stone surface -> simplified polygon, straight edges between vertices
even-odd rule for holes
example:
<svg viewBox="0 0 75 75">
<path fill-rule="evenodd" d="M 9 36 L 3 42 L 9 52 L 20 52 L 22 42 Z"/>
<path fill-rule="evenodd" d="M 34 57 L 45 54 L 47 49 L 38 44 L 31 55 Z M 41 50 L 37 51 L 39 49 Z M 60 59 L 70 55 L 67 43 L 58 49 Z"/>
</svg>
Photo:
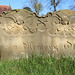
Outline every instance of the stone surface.
<svg viewBox="0 0 75 75">
<path fill-rule="evenodd" d="M 35 13 L 30 12 L 22 9 L 14 9 L 16 10 L 12 10 L 6 13 L 1 14 L 0 17 L 0 37 L 1 35 L 0 40 L 0 58 L 3 59 L 19 59 L 21 57 L 26 57 L 30 56 L 30 54 L 34 53 L 39 55 L 40 54 L 44 54 L 48 55 L 51 54 L 51 55 L 60 57 L 61 55 L 66 56 L 70 56 L 75 57 L 75 27 L 74 23 L 75 25 L 74 19 L 75 21 L 75 16 L 74 14 L 75 12 L 70 10 L 60 10 L 53 13 L 49 12 L 47 15 L 43 16 L 39 16 Z"/>
</svg>

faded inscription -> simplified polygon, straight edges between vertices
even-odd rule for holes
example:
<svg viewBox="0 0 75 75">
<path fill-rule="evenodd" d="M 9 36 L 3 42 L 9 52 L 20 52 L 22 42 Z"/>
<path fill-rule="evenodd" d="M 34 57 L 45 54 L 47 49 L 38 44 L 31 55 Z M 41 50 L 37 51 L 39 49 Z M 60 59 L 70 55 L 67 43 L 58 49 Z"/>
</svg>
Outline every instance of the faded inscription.
<svg viewBox="0 0 75 75">
<path fill-rule="evenodd" d="M 40 43 L 34 45 L 32 42 L 30 42 L 24 43 L 23 41 L 24 47 L 26 49 L 31 49 L 29 50 L 39 49 L 39 50 L 41 49 L 44 50 L 42 49 L 51 50 L 51 46 L 49 45 L 44 45 Z"/>
</svg>

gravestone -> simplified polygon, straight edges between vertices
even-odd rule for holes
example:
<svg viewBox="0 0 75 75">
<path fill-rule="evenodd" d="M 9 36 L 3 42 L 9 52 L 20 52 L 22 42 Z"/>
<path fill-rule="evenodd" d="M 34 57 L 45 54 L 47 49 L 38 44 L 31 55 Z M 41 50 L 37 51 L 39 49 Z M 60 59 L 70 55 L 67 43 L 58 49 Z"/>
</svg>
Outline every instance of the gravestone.
<svg viewBox="0 0 75 75">
<path fill-rule="evenodd" d="M 58 11 L 54 13 L 48 12 L 50 13 L 46 13 L 48 14 L 44 16 L 39 16 L 35 13 L 33 13 L 23 9 L 14 9 L 16 10 L 12 10 L 6 13 L 1 14 L 0 17 L 0 36 L 1 34 L 0 41 L 0 55 L 1 59 L 18 59 L 22 57 L 27 57 L 31 55 L 31 54 L 35 54 L 39 55 L 40 54 L 51 55 L 60 57 L 61 55 L 66 56 L 70 56 L 75 57 L 75 26 L 73 22 L 71 25 L 71 21 L 72 23 L 70 16 L 71 18 L 71 14 L 69 17 L 69 15 L 65 15 L 65 14 L 69 14 L 67 13 L 69 12 L 61 13 L 64 12 L 65 10 L 61 11 Z M 74 11 L 71 11 L 71 13 L 73 12 L 72 17 L 74 13 Z M 67 17 L 62 17 L 62 15 L 64 15 Z M 70 11 L 71 10 L 67 10 L 66 11 Z M 66 19 L 66 23 L 65 21 L 64 19 Z M 58 12 L 62 12 L 60 13 Z"/>
</svg>

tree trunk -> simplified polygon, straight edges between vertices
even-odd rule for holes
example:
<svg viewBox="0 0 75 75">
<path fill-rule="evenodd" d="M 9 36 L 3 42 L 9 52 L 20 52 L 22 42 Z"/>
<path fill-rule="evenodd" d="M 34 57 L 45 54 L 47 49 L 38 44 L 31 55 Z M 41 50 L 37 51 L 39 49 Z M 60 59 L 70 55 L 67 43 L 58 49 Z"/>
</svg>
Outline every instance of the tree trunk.
<svg viewBox="0 0 75 75">
<path fill-rule="evenodd" d="M 54 11 L 56 11 L 56 5 L 55 0 L 54 1 Z"/>
</svg>

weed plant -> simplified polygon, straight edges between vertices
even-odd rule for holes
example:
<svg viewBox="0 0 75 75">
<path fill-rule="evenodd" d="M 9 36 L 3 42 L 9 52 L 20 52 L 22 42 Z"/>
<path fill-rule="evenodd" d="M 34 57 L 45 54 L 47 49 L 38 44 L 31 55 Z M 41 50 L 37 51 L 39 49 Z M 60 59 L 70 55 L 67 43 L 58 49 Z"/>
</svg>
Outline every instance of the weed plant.
<svg viewBox="0 0 75 75">
<path fill-rule="evenodd" d="M 60 59 L 56 59 L 55 57 L 39 56 L 33 55 L 27 59 L 23 58 L 22 58 L 18 60 L 12 60 L 8 61 L 10 60 L 6 61 L 0 61 L 0 75 L 75 75 L 75 60 L 69 57 L 63 57 Z"/>
</svg>

